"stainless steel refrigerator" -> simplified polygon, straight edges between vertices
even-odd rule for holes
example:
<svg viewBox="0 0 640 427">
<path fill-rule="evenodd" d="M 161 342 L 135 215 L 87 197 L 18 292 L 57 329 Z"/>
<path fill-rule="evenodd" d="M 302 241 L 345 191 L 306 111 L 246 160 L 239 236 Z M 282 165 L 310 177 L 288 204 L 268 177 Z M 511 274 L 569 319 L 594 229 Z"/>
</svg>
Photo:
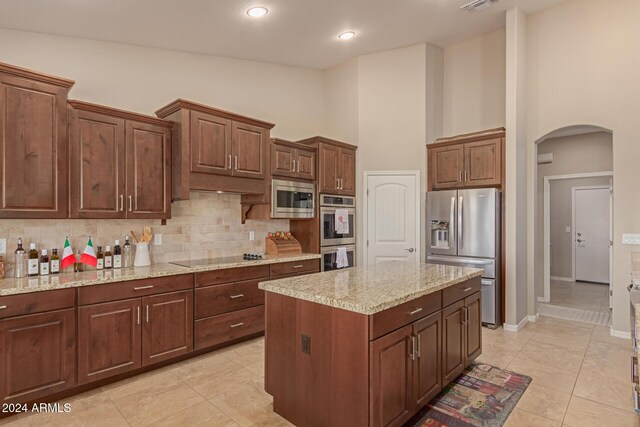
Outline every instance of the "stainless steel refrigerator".
<svg viewBox="0 0 640 427">
<path fill-rule="evenodd" d="M 500 262 L 501 248 L 501 192 L 496 189 L 472 189 L 468 190 L 436 191 L 427 193 L 427 262 L 481 268 L 485 270 L 482 279 L 482 321 L 490 327 L 496 327 L 502 324 L 501 313 L 501 266 Z"/>
</svg>

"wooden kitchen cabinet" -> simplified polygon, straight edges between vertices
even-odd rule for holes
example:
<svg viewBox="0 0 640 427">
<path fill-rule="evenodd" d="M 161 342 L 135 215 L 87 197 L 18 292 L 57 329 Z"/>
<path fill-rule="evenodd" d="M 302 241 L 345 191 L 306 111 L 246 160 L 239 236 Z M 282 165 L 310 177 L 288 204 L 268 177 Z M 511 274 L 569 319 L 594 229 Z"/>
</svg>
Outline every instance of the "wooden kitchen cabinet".
<svg viewBox="0 0 640 427">
<path fill-rule="evenodd" d="M 70 108 L 69 121 L 71 148 L 70 160 L 71 186 L 70 218 L 130 218 L 163 219 L 170 218 L 171 194 L 171 122 L 98 105 L 77 101 L 69 101 Z"/>
<path fill-rule="evenodd" d="M 465 366 L 467 366 L 481 354 L 482 350 L 482 321 L 481 298 L 481 292 L 477 292 L 464 300 L 465 306 Z"/>
<path fill-rule="evenodd" d="M 125 300 L 78 307 L 78 384 L 84 384 L 133 370 L 142 366 L 141 315 L 141 298 Z"/>
<path fill-rule="evenodd" d="M 502 128 L 470 134 L 467 134 L 449 138 L 438 139 L 436 143 L 427 145 L 428 152 L 429 184 L 429 190 L 438 190 L 464 188 L 496 187 L 501 188 L 503 184 L 504 174 L 504 148 L 505 130 Z"/>
<path fill-rule="evenodd" d="M 313 181 L 316 177 L 316 152 L 314 148 L 310 148 L 299 144 L 279 139 L 272 139 L 271 148 L 271 175 L 294 178 Z"/>
<path fill-rule="evenodd" d="M 0 395 L 2 402 L 23 403 L 71 388 L 76 385 L 76 324 L 75 309 L 71 308 L 62 310 L 16 317 L 0 321 L 1 338 L 0 349 L 0 359 L 2 368 L 0 374 Z"/>
<path fill-rule="evenodd" d="M 147 365 L 189 353 L 193 348 L 193 290 L 149 296 L 142 299 L 142 305 L 144 312 L 144 319 L 142 333 L 142 366 Z"/>
<path fill-rule="evenodd" d="M 416 338 L 416 360 L 413 378 L 413 400 L 415 407 L 419 408 L 425 405 L 442 390 L 442 338 L 442 317 L 440 312 L 436 312 L 420 320 L 413 323 L 413 334 Z"/>
<path fill-rule="evenodd" d="M 66 218 L 68 214 L 68 170 L 67 95 L 74 82 L 70 80 L 60 78 L 0 63 L 0 176 L 2 180 L 0 187 L 0 218 Z"/>
<path fill-rule="evenodd" d="M 463 321 L 464 319 L 464 301 L 459 301 L 442 309 L 443 342 L 442 346 L 443 364 L 442 373 L 444 382 L 448 384 L 463 372 L 465 365 L 465 337 Z"/>
<path fill-rule="evenodd" d="M 226 191 L 243 194 L 264 194 L 264 185 L 257 184 L 256 180 L 264 180 L 267 174 L 268 164 L 269 137 L 273 124 L 189 101 L 178 99 L 155 112 L 157 116 L 174 122 L 172 148 L 172 192 L 174 200 L 188 200 L 190 190 L 219 191 Z"/>
<path fill-rule="evenodd" d="M 355 196 L 356 178 L 356 146 L 318 136 L 297 142 L 307 145 L 317 147 L 318 153 L 318 189 L 319 193 L 342 195 Z"/>
</svg>

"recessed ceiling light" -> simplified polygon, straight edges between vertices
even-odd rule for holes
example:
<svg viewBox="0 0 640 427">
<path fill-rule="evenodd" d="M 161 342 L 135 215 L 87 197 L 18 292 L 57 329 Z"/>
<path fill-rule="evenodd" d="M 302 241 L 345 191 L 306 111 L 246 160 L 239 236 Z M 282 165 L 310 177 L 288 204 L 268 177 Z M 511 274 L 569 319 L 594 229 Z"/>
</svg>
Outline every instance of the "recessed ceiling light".
<svg viewBox="0 0 640 427">
<path fill-rule="evenodd" d="M 338 38 L 342 40 L 348 40 L 354 37 L 355 37 L 356 33 L 353 31 L 346 31 L 348 32 L 344 32 L 339 35 Z"/>
<path fill-rule="evenodd" d="M 261 17 L 267 14 L 268 13 L 268 9 L 264 7 L 260 6 L 256 6 L 258 7 L 253 7 L 249 9 L 248 9 L 246 13 L 251 17 Z"/>
</svg>

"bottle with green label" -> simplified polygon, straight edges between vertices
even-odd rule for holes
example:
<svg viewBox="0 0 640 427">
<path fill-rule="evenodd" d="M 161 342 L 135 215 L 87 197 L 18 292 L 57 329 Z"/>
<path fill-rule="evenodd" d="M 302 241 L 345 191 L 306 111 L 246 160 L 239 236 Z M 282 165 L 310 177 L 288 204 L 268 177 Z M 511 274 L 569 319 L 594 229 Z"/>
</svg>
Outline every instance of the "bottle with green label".
<svg viewBox="0 0 640 427">
<path fill-rule="evenodd" d="M 97 246 L 97 251 L 96 256 L 97 262 L 96 269 L 100 270 L 104 269 L 104 254 L 102 250 L 102 246 Z"/>
<path fill-rule="evenodd" d="M 45 276 L 49 275 L 50 269 L 48 252 L 47 249 L 42 249 L 39 267 L 41 276 Z"/>
<path fill-rule="evenodd" d="M 119 240 L 115 240 L 115 243 L 113 253 L 113 268 L 121 268 L 122 266 L 122 251 Z"/>
<path fill-rule="evenodd" d="M 50 272 L 53 274 L 59 274 L 60 270 L 60 259 L 59 257 L 57 248 L 53 248 L 55 249 L 52 249 L 52 254 L 50 258 Z"/>
<path fill-rule="evenodd" d="M 30 249 L 28 253 L 28 276 L 37 276 L 39 273 L 39 257 L 38 252 L 36 248 L 36 243 L 30 243 Z"/>
</svg>

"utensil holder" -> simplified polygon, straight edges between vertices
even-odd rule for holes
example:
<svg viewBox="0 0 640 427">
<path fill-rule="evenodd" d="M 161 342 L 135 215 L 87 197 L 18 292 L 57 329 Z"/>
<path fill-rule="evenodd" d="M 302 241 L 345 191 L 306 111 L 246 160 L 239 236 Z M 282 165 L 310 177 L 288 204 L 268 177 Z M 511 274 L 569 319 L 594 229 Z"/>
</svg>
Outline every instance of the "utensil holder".
<svg viewBox="0 0 640 427">
<path fill-rule="evenodd" d="M 134 267 L 143 267 L 151 265 L 150 254 L 151 250 L 149 242 L 138 242 L 136 245 L 136 251 L 134 261 Z"/>
</svg>

